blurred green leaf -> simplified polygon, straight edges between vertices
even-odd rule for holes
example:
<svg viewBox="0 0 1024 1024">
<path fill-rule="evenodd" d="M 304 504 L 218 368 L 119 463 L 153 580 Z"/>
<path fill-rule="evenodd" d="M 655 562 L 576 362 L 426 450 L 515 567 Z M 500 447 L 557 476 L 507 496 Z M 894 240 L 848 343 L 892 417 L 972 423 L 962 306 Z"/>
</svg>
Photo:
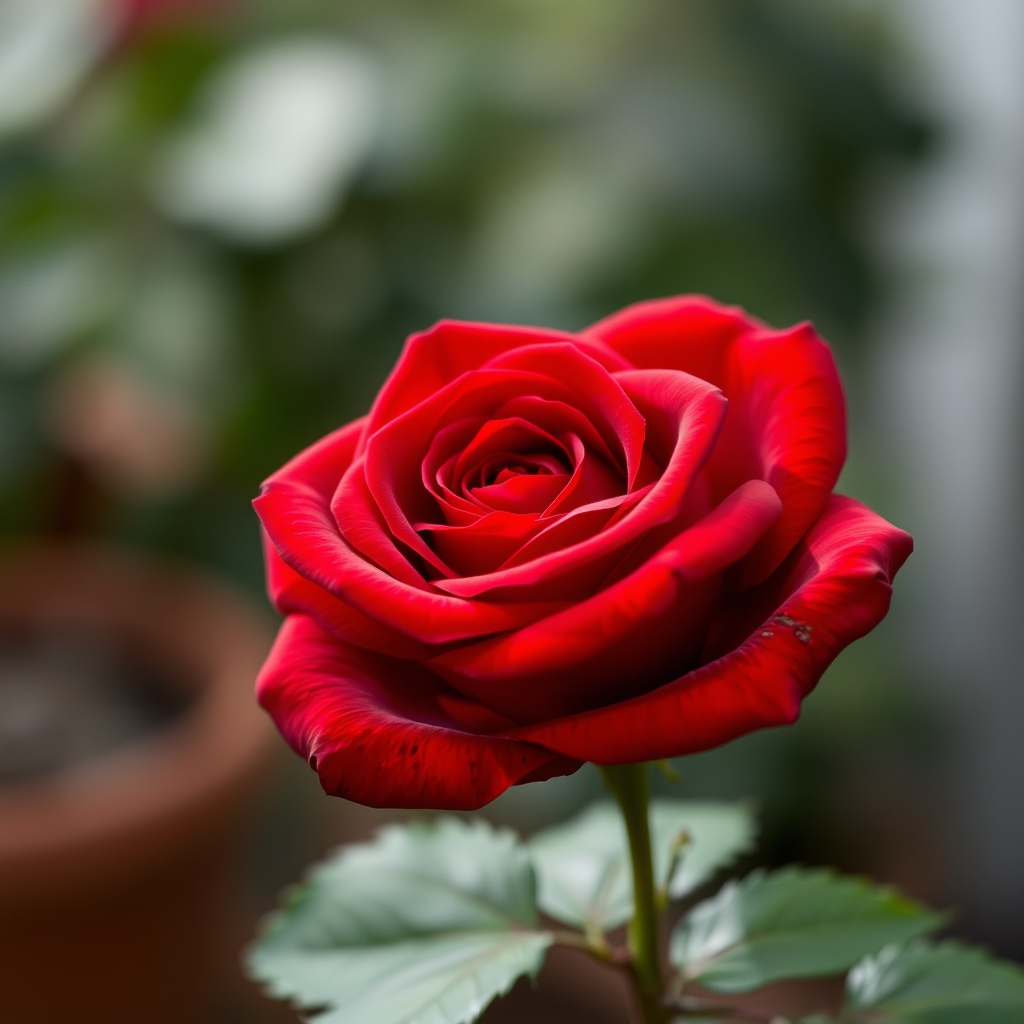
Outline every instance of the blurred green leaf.
<svg viewBox="0 0 1024 1024">
<path fill-rule="evenodd" d="M 146 265 L 139 268 L 133 290 L 111 335 L 111 344 L 144 375 L 169 390 L 203 401 L 202 405 L 215 408 L 227 398 L 232 376 L 230 361 L 235 335 L 236 299 L 222 261 L 186 245 L 168 245 L 151 255 Z"/>
<path fill-rule="evenodd" d="M 533 870 L 527 853 L 511 832 L 494 830 L 484 823 L 448 818 L 433 824 L 388 827 L 374 842 L 345 849 L 315 870 L 306 885 L 290 895 L 286 907 L 275 915 L 248 956 L 249 970 L 275 993 L 311 1008 L 326 1007 L 320 1024 L 371 1021 L 375 1024 L 467 1024 L 521 975 L 536 975 L 553 937 L 538 927 Z"/>
<path fill-rule="evenodd" d="M 841 877 L 827 871 L 789 868 L 772 874 L 758 872 L 727 886 L 715 896 L 693 908 L 676 929 L 671 940 L 671 961 L 681 969 L 684 979 L 723 994 L 748 991 L 784 978 L 806 978 L 843 972 L 865 956 L 889 944 L 904 941 L 939 927 L 942 919 L 892 891 L 858 879 Z"/>
<path fill-rule="evenodd" d="M 634 911 L 627 839 L 617 806 L 610 802 L 596 803 L 565 825 L 541 832 L 529 844 L 538 873 L 540 907 L 553 917 L 591 932 L 608 930 L 626 923 Z M 756 829 L 750 810 L 742 804 L 653 800 L 650 815 L 656 884 L 677 898 L 687 895 L 751 847 Z M 686 837 L 674 858 L 677 840 Z"/>
<path fill-rule="evenodd" d="M 951 942 L 940 944 L 917 942 L 902 948 L 890 947 L 858 964 L 851 972 L 847 982 L 845 1015 L 879 1024 L 1019 1024 L 1024 1018 L 1024 972 L 1018 966 L 995 960 L 982 951 Z"/>
<path fill-rule="evenodd" d="M 94 236 L 66 240 L 59 244 L 33 248 L 0 265 L 0 367 L 25 370 L 38 368 L 94 327 L 110 314 L 125 290 L 123 268 L 117 250 L 104 240 Z"/>
</svg>

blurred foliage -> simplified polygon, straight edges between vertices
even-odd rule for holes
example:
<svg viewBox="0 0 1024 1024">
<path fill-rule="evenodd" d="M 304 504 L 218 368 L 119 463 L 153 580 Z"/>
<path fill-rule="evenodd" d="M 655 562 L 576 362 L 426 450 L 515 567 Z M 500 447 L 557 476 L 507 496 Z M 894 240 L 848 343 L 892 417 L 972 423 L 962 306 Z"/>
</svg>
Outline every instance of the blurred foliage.
<svg viewBox="0 0 1024 1024">
<path fill-rule="evenodd" d="M 0 537 L 46 533 L 96 535 L 189 557 L 258 589 L 262 573 L 257 525 L 248 504 L 264 477 L 313 439 L 364 412 L 407 336 L 442 318 L 498 319 L 576 329 L 632 301 L 689 291 L 705 292 L 779 325 L 811 318 L 834 345 L 854 387 L 860 339 L 885 286 L 871 258 L 862 215 L 880 175 L 925 156 L 934 131 L 890 84 L 890 71 L 904 56 L 875 7 L 801 0 L 435 0 L 291 0 L 6 0 L 0 7 Z M 686 766 L 706 793 L 742 795 L 756 778 L 762 790 L 797 802 L 778 822 L 790 827 L 852 722 L 891 712 L 892 689 L 874 664 L 849 663 L 858 675 L 832 706 L 816 706 L 817 730 L 749 738 L 740 755 L 771 770 L 730 774 L 731 747 Z M 512 793 L 497 813 L 518 814 Z"/>
</svg>

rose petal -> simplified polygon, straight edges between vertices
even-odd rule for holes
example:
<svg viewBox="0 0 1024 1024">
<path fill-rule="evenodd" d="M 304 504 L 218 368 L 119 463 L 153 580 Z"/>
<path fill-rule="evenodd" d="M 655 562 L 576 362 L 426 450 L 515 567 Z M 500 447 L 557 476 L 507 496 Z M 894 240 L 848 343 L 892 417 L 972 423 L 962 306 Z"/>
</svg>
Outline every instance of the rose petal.
<svg viewBox="0 0 1024 1024">
<path fill-rule="evenodd" d="M 457 486 L 478 487 L 494 482 L 484 478 L 489 470 L 496 473 L 501 467 L 516 464 L 523 457 L 542 455 L 555 458 L 560 472 L 566 472 L 569 455 L 557 438 L 545 430 L 518 417 L 496 417 L 485 422 L 460 454 L 452 469 L 452 479 L 448 485 L 454 490 Z"/>
<path fill-rule="evenodd" d="M 300 613 L 309 615 L 325 629 L 346 642 L 398 658 L 425 659 L 437 651 L 432 646 L 419 642 L 360 613 L 353 607 L 299 574 L 285 564 L 264 530 L 263 537 L 268 593 L 274 605 L 281 614 Z"/>
<path fill-rule="evenodd" d="M 540 744 L 566 756 L 608 765 L 677 756 L 709 749 L 760 728 L 791 723 L 798 717 L 801 702 L 843 648 L 875 627 L 888 611 L 892 579 L 912 550 L 912 539 L 864 506 L 848 498 L 832 496 L 823 515 L 800 544 L 785 572 L 770 581 L 772 591 L 762 596 L 779 600 L 743 642 L 716 660 L 647 694 L 580 714 L 515 729 L 505 735 Z"/>
<path fill-rule="evenodd" d="M 502 572 L 516 566 L 535 563 L 545 555 L 579 547 L 585 540 L 592 539 L 608 526 L 624 509 L 631 509 L 644 498 L 646 491 L 594 500 L 555 517 L 545 519 L 546 525 L 519 548 L 499 567 Z"/>
<path fill-rule="evenodd" d="M 519 455 L 516 461 L 537 471 L 515 475 L 497 465 L 501 462 L 509 463 L 509 456 L 491 455 L 474 470 L 474 476 L 479 472 L 482 479 L 492 468 L 497 482 L 484 486 L 468 486 L 466 479 L 458 480 L 456 468 L 470 440 L 477 434 L 485 421 L 470 419 L 454 424 L 440 431 L 433 441 L 423 461 L 420 475 L 425 488 L 434 497 L 447 525 L 462 526 L 475 522 L 482 515 L 495 510 L 540 513 L 560 494 L 570 480 L 562 463 L 572 450 L 567 438 L 553 438 L 551 442 L 563 452 L 562 459 L 543 454 Z M 437 524 L 413 523 L 418 532 Z M 457 485 L 462 493 L 453 490 Z"/>
<path fill-rule="evenodd" d="M 380 514 L 383 530 L 378 543 L 401 542 L 444 578 L 456 575 L 427 544 L 415 528 L 414 523 L 443 522 L 445 517 L 437 501 L 422 481 L 422 463 L 430 450 L 428 441 L 450 425 L 477 418 L 489 418 L 509 399 L 524 393 L 548 394 L 559 399 L 570 397 L 563 384 L 542 374 L 506 369 L 485 369 L 461 377 L 380 429 L 367 441 L 365 455 L 365 477 L 373 512 Z M 348 504 L 335 502 L 335 513 L 344 530 L 344 520 L 350 514 Z M 354 500 L 361 502 L 362 498 L 356 493 Z"/>
<path fill-rule="evenodd" d="M 579 411 L 564 402 L 547 400 L 536 396 L 524 395 L 514 397 L 500 406 L 497 414 L 505 419 L 515 418 L 530 422 L 553 437 L 576 465 L 571 478 L 563 482 L 542 513 L 545 518 L 577 506 L 607 497 L 621 490 L 622 483 L 610 468 L 615 459 L 602 437 Z M 477 417 L 459 421 L 439 430 L 422 462 L 420 476 L 426 490 L 433 495 L 447 525 L 465 526 L 476 521 L 484 511 L 491 511 L 501 507 L 502 502 L 485 509 L 489 497 L 479 489 L 468 497 L 457 493 L 445 482 L 453 479 L 455 465 L 461 453 L 485 422 L 485 418 Z M 644 455 L 641 466 L 641 480 L 645 484 L 656 478 L 657 472 Z M 529 485 L 524 483 L 516 485 L 545 491 L 556 486 L 553 481 Z M 414 528 L 419 532 L 430 524 L 414 523 Z M 526 511 L 521 508 L 506 507 L 505 511 Z"/>
<path fill-rule="evenodd" d="M 537 516 L 501 511 L 494 511 L 480 517 L 471 524 L 460 526 L 420 524 L 420 529 L 431 538 L 433 546 L 443 560 L 463 575 L 474 575 L 491 572 L 500 565 L 513 553 L 521 548 L 524 543 L 537 530 Z"/>
<path fill-rule="evenodd" d="M 452 423 L 479 416 L 498 415 L 503 403 L 527 394 L 575 405 L 586 414 L 621 463 L 627 488 L 642 466 L 644 421 L 618 384 L 604 368 L 571 344 L 553 343 L 509 351 L 491 360 L 487 369 L 466 373 L 381 428 L 368 439 L 365 452 L 365 476 L 373 507 L 367 509 L 358 490 L 335 502 L 335 513 L 344 533 L 350 507 L 362 507 L 362 521 L 369 525 L 378 509 L 386 528 L 376 539 L 380 544 L 397 540 L 430 567 L 438 583 L 453 582 L 458 573 L 424 540 L 414 524 L 444 521 L 446 515 L 422 481 L 422 463 L 430 451 L 428 440 Z"/>
<path fill-rule="evenodd" d="M 330 490 L 349 466 L 364 422 L 357 421 L 308 448 L 267 480 L 254 504 L 269 537 L 284 562 L 296 573 L 352 606 L 362 614 L 419 641 L 430 644 L 444 644 L 516 628 L 559 609 L 563 603 L 552 599 L 505 605 L 480 600 L 471 601 L 441 593 L 406 564 L 407 578 L 372 563 L 354 550 L 340 532 L 330 508 Z M 371 532 L 380 527 L 368 518 L 362 527 Z"/>
<path fill-rule="evenodd" d="M 543 518 L 548 518 L 599 503 L 613 502 L 620 505 L 627 496 L 623 490 L 623 481 L 605 459 L 597 451 L 588 451 L 580 438 L 574 436 L 566 439 L 573 450 L 575 467 L 570 477 L 563 488 L 543 511 Z"/>
<path fill-rule="evenodd" d="M 592 565 L 600 578 L 608 571 L 607 557 L 618 558 L 625 547 L 649 530 L 678 516 L 696 479 L 714 447 L 725 415 L 726 398 L 714 387 L 686 373 L 665 370 L 660 387 L 636 388 L 634 395 L 628 391 L 636 386 L 636 374 L 618 374 L 624 391 L 635 401 L 657 400 L 666 403 L 661 415 L 674 426 L 674 444 L 660 478 L 650 486 L 629 511 L 596 533 L 585 531 L 581 540 L 568 536 L 564 545 L 549 545 L 539 536 L 530 542 L 541 550 L 530 561 L 518 562 L 530 552 L 525 551 L 516 556 L 517 564 L 486 575 L 438 580 L 436 586 L 445 592 L 470 597 L 507 588 L 529 588 L 528 594 L 563 592 L 554 580 L 572 574 L 580 576 L 575 586 L 592 586 L 600 581 L 581 571 Z"/>
<path fill-rule="evenodd" d="M 452 712 L 465 706 L 438 677 L 416 665 L 379 656 L 342 643 L 309 618 L 293 614 L 285 622 L 256 683 L 259 702 L 269 712 L 287 741 L 317 772 L 325 792 L 377 807 L 434 808 L 473 810 L 489 802 L 511 785 L 572 773 L 580 764 L 525 742 L 474 733 L 455 720 Z M 495 715 L 475 710 L 468 715 L 480 725 L 493 727 L 501 722 Z"/>
<path fill-rule="evenodd" d="M 454 649 L 434 658 L 431 664 L 464 695 L 522 723 L 555 718 L 622 699 L 644 687 L 643 679 L 667 679 L 687 668 L 701 649 L 719 585 L 715 574 L 746 553 L 778 517 L 782 506 L 769 485 L 751 480 L 706 517 L 649 558 L 629 576 L 561 612 L 512 633 Z"/>
<path fill-rule="evenodd" d="M 510 351 L 492 360 L 491 367 L 542 373 L 560 381 L 570 382 L 578 408 L 585 412 L 593 426 L 603 435 L 616 456 L 621 450 L 625 471 L 625 491 L 632 488 L 639 468 L 644 445 L 645 427 L 644 420 L 615 379 L 605 368 L 585 354 L 575 342 Z"/>
<path fill-rule="evenodd" d="M 502 416 L 517 416 L 536 424 L 553 435 L 560 437 L 565 445 L 567 437 L 578 438 L 585 450 L 594 453 L 610 466 L 614 465 L 616 460 L 613 449 L 594 425 L 578 408 L 563 401 L 532 395 L 515 395 L 504 403 L 500 411 Z"/>
<path fill-rule="evenodd" d="M 686 295 L 642 302 L 627 307 L 585 329 L 581 336 L 605 346 L 627 360 L 631 368 L 676 368 L 716 384 L 722 379 L 722 367 L 735 340 L 746 333 L 763 330 L 766 326 L 737 307 L 727 307 L 701 295 Z"/>
<path fill-rule="evenodd" d="M 441 321 L 429 330 L 410 336 L 395 367 L 380 391 L 367 418 L 368 436 L 443 389 L 465 373 L 482 367 L 501 353 L 527 345 L 572 342 L 572 336 L 558 331 L 534 328 L 452 321 Z"/>
<path fill-rule="evenodd" d="M 442 512 L 444 521 L 452 525 L 464 525 L 477 519 L 481 514 L 480 503 L 453 491 L 446 482 L 452 479 L 454 466 L 462 450 L 485 420 L 481 418 L 470 418 L 451 424 L 438 432 L 433 439 L 421 465 L 421 479 L 425 489 L 433 496 Z M 414 528 L 419 530 L 420 526 L 414 524 Z"/>
<path fill-rule="evenodd" d="M 678 368 L 713 383 L 723 391 L 735 412 L 728 416 L 715 454 L 706 467 L 717 497 L 731 492 L 742 480 L 755 477 L 769 481 L 782 499 L 784 511 L 779 521 L 748 558 L 743 574 L 746 585 L 764 579 L 777 567 L 821 511 L 836 482 L 846 454 L 845 411 L 843 394 L 832 353 L 809 325 L 774 332 L 736 308 L 723 307 L 703 297 L 689 296 L 643 303 L 628 308 L 589 328 L 584 336 L 604 343 L 638 367 Z"/>
<path fill-rule="evenodd" d="M 474 495 L 487 509 L 536 516 L 541 515 L 564 490 L 571 478 L 565 475 L 552 474 L 523 474 L 507 478 L 497 483 L 474 489 Z"/>
</svg>

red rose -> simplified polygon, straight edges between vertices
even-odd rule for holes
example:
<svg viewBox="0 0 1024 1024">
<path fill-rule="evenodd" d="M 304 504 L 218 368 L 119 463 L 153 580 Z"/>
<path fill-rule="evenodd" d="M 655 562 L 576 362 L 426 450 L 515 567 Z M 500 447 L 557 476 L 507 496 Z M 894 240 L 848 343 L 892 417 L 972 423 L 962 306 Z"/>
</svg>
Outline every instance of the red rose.
<svg viewBox="0 0 1024 1024">
<path fill-rule="evenodd" d="M 575 336 L 542 329 L 446 322 L 411 338 L 368 415 L 314 444 L 269 479 L 255 505 L 266 529 L 269 590 L 286 620 L 257 684 L 259 698 L 293 748 L 310 761 L 327 792 L 375 806 L 475 809 L 514 784 L 572 772 L 584 761 L 612 765 L 704 751 L 755 729 L 793 722 L 805 696 L 842 648 L 874 627 L 888 611 L 892 578 L 911 551 L 912 539 L 861 504 L 831 493 L 845 456 L 844 401 L 832 354 L 808 324 L 781 331 L 698 296 L 635 305 Z"/>
</svg>

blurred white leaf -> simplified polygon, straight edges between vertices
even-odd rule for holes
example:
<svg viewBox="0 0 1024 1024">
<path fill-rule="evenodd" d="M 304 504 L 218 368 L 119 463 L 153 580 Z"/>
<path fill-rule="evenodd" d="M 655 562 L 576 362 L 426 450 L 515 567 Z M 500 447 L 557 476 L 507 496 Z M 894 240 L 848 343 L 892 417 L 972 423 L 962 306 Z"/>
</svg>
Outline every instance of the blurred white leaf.
<svg viewBox="0 0 1024 1024">
<path fill-rule="evenodd" d="M 152 182 L 156 199 L 169 216 L 202 225 L 244 244 L 281 243 L 324 222 L 366 157 L 374 140 L 379 93 L 377 70 L 369 57 L 348 47 L 317 40 L 294 40 L 248 53 L 231 63 L 211 82 L 197 119 L 168 148 Z"/>
<path fill-rule="evenodd" d="M 109 5 L 100 0 L 0 0 L 0 137 L 24 128 L 49 115 L 65 101 L 101 55 L 110 41 L 112 22 L 103 12 Z"/>
</svg>

